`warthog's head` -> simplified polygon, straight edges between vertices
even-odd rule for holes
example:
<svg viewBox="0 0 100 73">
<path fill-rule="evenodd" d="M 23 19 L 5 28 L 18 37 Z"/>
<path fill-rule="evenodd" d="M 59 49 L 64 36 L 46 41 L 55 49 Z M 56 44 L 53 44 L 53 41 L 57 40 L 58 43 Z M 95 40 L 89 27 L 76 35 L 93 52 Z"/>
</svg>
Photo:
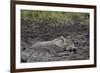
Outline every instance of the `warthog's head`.
<svg viewBox="0 0 100 73">
<path fill-rule="evenodd" d="M 71 39 L 67 39 L 62 36 L 60 36 L 60 37 L 54 40 L 53 40 L 56 45 L 62 48 L 65 48 L 67 50 L 76 50 L 76 48 L 72 40 Z"/>
</svg>

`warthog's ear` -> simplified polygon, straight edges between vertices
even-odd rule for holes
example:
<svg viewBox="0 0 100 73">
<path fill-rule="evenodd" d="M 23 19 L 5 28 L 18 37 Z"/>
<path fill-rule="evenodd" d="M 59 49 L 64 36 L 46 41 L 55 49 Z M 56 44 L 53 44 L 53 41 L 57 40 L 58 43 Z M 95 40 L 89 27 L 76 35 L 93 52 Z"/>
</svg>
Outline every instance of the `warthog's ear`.
<svg viewBox="0 0 100 73">
<path fill-rule="evenodd" d="M 65 38 L 62 36 L 59 37 L 62 39 L 64 44 L 66 43 L 66 38 Z"/>
<path fill-rule="evenodd" d="M 64 41 L 60 36 L 58 39 L 54 40 L 54 43 L 59 47 L 64 48 Z"/>
</svg>

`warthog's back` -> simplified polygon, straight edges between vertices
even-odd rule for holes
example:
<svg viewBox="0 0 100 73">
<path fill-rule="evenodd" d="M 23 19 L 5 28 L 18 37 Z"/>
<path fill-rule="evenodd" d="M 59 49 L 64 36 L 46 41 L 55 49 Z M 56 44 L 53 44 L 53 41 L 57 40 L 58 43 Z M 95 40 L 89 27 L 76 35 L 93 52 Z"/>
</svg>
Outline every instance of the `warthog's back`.
<svg viewBox="0 0 100 73">
<path fill-rule="evenodd" d="M 40 41 L 36 42 L 33 46 L 32 44 L 32 47 L 44 46 L 48 45 L 52 45 L 55 44 L 51 41 L 47 41 L 39 42 Z"/>
</svg>

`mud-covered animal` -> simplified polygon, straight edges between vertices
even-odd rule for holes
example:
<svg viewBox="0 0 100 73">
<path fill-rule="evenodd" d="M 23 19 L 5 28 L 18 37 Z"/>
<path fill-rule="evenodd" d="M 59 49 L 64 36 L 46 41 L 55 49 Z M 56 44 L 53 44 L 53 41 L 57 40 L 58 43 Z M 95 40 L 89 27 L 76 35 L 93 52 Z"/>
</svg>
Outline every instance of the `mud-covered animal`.
<svg viewBox="0 0 100 73">
<path fill-rule="evenodd" d="M 76 49 L 75 45 L 74 44 L 70 39 L 66 39 L 62 36 L 59 37 L 53 40 L 49 41 L 43 41 L 41 42 L 39 41 L 32 45 L 31 48 L 32 49 L 36 51 L 40 51 L 49 52 L 54 54 L 58 52 L 71 50 Z"/>
</svg>

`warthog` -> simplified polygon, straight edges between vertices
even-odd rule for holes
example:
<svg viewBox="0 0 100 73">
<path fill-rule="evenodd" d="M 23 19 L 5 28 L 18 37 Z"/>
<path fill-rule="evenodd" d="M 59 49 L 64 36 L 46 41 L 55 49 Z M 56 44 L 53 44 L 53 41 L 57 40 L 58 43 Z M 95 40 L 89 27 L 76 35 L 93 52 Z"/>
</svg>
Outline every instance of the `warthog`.
<svg viewBox="0 0 100 73">
<path fill-rule="evenodd" d="M 39 41 L 32 45 L 31 48 L 32 49 L 36 51 L 47 51 L 54 54 L 55 53 L 63 51 L 67 50 L 66 51 L 75 49 L 76 48 L 74 44 L 70 39 L 66 39 L 62 36 L 59 37 L 51 41 L 45 41 L 41 42 Z"/>
</svg>

